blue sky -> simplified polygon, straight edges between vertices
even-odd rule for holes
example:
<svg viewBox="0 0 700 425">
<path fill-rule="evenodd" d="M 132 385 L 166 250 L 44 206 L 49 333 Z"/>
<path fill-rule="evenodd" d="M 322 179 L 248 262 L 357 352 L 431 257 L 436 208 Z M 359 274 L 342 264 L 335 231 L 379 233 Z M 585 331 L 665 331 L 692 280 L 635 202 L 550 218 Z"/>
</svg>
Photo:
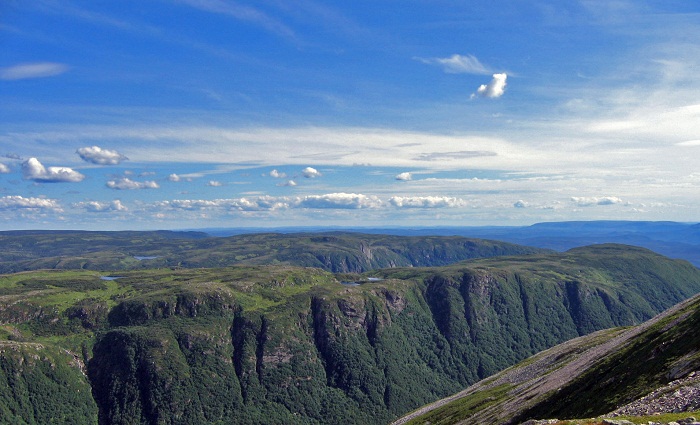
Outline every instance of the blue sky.
<svg viewBox="0 0 700 425">
<path fill-rule="evenodd" d="M 618 0 L 463 2 L 453 1 L 318 1 L 148 0 L 132 1 L 10 0 L 0 3 L 0 229 L 164 229 L 217 227 L 336 226 L 440 226 L 521 225 L 544 221 L 608 219 L 698 221 L 700 186 L 700 1 L 632 1 Z"/>
</svg>

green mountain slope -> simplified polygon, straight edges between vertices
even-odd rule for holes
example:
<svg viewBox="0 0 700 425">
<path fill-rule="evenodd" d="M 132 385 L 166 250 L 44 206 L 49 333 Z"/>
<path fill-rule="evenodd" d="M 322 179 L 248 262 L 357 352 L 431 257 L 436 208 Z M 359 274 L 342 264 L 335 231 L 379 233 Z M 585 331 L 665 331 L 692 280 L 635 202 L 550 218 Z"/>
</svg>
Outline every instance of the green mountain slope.
<svg viewBox="0 0 700 425">
<path fill-rule="evenodd" d="M 116 271 L 114 280 L 102 280 L 99 273 L 87 270 L 27 272 L 0 276 L 0 337 L 26 357 L 33 344 L 41 344 L 48 354 L 35 359 L 44 366 L 30 369 L 39 377 L 29 377 L 30 370 L 9 361 L 5 374 L 31 381 L 61 382 L 64 373 L 92 391 L 74 392 L 90 423 L 239 423 L 362 424 L 385 423 L 412 409 L 456 391 L 541 350 L 584 333 L 613 326 L 636 324 L 700 291 L 700 271 L 682 261 L 671 260 L 642 249 L 613 245 L 582 248 L 566 253 L 475 260 L 443 267 L 423 268 L 414 267 L 377 270 L 368 275 L 334 274 L 319 269 L 276 265 L 194 269 L 164 269 Z M 9 406 L 31 405 L 32 401 L 9 385 L 0 389 Z M 41 418 L 28 419 L 14 406 L 5 415 L 19 423 L 41 423 Z M 65 372 L 57 375 L 50 359 L 61 355 Z M 341 284 L 351 280 L 362 284 Z"/>
<path fill-rule="evenodd" d="M 605 415 L 621 407 L 618 412 L 633 412 L 646 415 L 673 412 L 680 408 L 698 408 L 697 396 L 686 389 L 696 392 L 700 379 L 694 372 L 700 369 L 700 297 L 696 296 L 677 305 L 643 324 L 629 328 L 617 328 L 598 332 L 561 344 L 534 356 L 521 363 L 478 383 L 459 393 L 425 407 L 393 423 L 394 425 L 413 424 L 518 424 L 531 419 L 558 418 L 563 419 L 586 418 Z"/>
<path fill-rule="evenodd" d="M 224 267 L 234 265 L 256 265 L 281 264 L 320 268 L 334 272 L 363 272 L 378 268 L 405 266 L 439 266 L 473 258 L 549 252 L 545 250 L 502 242 L 456 237 L 410 237 L 348 233 L 253 234 L 214 239 L 198 232 L 86 232 L 66 231 L 60 232 L 18 231 L 0 233 L 0 273 L 47 269 L 127 270 L 163 267 Z"/>
</svg>

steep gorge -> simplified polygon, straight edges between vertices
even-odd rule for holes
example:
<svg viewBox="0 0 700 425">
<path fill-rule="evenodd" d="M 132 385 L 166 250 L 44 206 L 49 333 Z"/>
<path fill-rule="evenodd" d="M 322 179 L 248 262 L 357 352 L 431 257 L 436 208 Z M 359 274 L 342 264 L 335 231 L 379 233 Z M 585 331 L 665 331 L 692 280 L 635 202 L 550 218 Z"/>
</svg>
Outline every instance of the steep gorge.
<svg viewBox="0 0 700 425">
<path fill-rule="evenodd" d="M 476 260 L 444 267 L 379 269 L 371 273 L 377 279 L 354 286 L 341 284 L 332 274 L 315 269 L 263 267 L 126 272 L 124 278 L 114 281 L 112 291 L 124 290 L 107 301 L 113 304 L 107 314 L 94 308 L 94 317 L 69 318 L 65 312 L 44 320 L 65 334 L 67 344 L 72 336 L 94 332 L 94 342 L 86 347 L 87 379 L 76 369 L 74 378 L 91 386 L 91 395 L 83 393 L 86 405 L 96 406 L 100 414 L 92 420 L 104 424 L 218 423 L 381 424 L 412 409 L 459 390 L 541 350 L 593 330 L 638 323 L 700 291 L 700 272 L 685 262 L 671 260 L 641 249 L 621 246 L 597 246 L 565 253 Z M 58 350 L 63 337 L 55 336 L 53 348 Z M 54 272 L 57 281 L 63 272 Z"/>
</svg>

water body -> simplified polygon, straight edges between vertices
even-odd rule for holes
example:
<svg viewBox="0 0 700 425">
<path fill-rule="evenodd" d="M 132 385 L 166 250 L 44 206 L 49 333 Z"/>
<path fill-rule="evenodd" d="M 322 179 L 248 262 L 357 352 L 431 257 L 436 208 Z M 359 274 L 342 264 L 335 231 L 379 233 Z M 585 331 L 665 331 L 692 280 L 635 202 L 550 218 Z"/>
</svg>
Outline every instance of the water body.
<svg viewBox="0 0 700 425">
<path fill-rule="evenodd" d="M 341 281 L 341 285 L 342 284 L 346 286 L 358 286 L 364 283 L 368 283 L 379 282 L 385 280 L 382 278 L 370 277 L 365 281 Z"/>
<path fill-rule="evenodd" d="M 103 280 L 107 281 L 111 281 L 122 278 L 124 276 L 100 276 L 100 279 Z"/>
<path fill-rule="evenodd" d="M 160 258 L 160 256 L 134 256 L 132 257 L 140 261 L 145 260 L 150 260 Z"/>
</svg>

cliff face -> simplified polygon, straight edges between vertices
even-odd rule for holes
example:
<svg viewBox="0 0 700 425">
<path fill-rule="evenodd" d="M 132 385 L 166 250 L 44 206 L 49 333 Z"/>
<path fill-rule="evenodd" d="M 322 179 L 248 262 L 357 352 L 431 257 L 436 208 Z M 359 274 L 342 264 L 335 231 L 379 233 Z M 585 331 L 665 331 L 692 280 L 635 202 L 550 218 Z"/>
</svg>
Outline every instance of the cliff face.
<svg viewBox="0 0 700 425">
<path fill-rule="evenodd" d="M 380 280 L 354 285 L 342 284 L 334 275 L 317 269 L 284 267 L 133 271 L 101 286 L 88 284 L 89 272 L 51 272 L 54 283 L 37 295 L 38 282 L 47 282 L 46 273 L 7 276 L 6 291 L 20 294 L 23 285 L 34 289 L 22 302 L 29 307 L 53 302 L 55 314 L 43 309 L 43 333 L 49 332 L 54 349 L 81 341 L 88 374 L 86 379 L 77 367 L 70 369 L 77 380 L 92 388 L 79 394 L 86 403 L 92 399 L 100 414 L 89 413 L 102 424 L 231 423 L 373 424 L 387 422 L 405 412 L 456 391 L 545 348 L 596 329 L 638 323 L 700 290 L 700 272 L 686 263 L 669 260 L 649 252 L 625 247 L 598 247 L 571 253 L 474 261 L 447 267 L 388 269 L 372 272 Z M 57 303 L 76 295 L 61 279 L 80 281 L 92 289 L 77 302 Z M 13 323 L 17 338 L 40 338 L 31 332 L 34 315 L 27 315 L 25 324 Z M 90 299 L 100 308 L 86 308 Z"/>
</svg>

